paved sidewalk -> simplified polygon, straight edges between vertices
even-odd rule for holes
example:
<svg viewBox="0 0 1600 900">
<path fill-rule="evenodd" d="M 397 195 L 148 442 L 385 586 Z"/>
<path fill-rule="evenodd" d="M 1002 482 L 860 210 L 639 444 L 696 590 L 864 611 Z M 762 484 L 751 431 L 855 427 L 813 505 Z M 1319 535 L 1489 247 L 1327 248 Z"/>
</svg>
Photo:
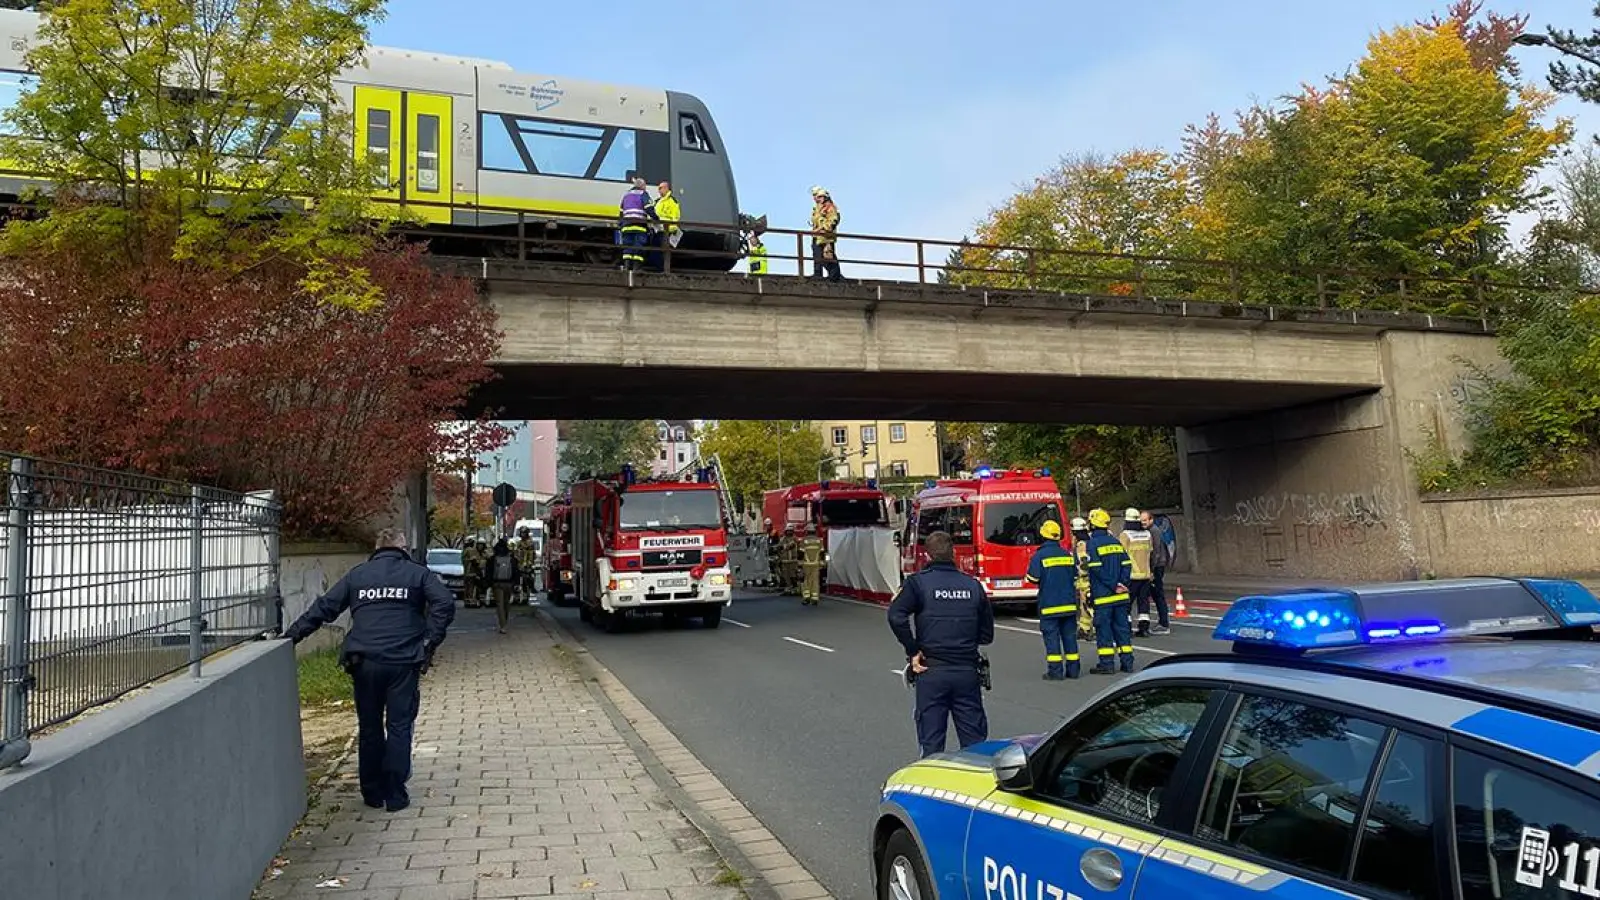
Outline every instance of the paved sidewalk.
<svg viewBox="0 0 1600 900">
<path fill-rule="evenodd" d="M 353 753 L 341 766 L 302 828 L 293 836 L 256 896 L 269 900 L 327 897 L 396 900 L 581 897 L 590 900 L 732 900 L 746 895 L 792 897 L 826 895 L 765 883 L 742 858 L 731 868 L 675 804 L 651 774 L 666 765 L 652 754 L 606 698 L 585 654 L 557 646 L 568 638 L 544 616 L 517 609 L 508 636 L 495 634 L 492 612 L 462 609 L 439 656 L 439 664 L 423 681 L 423 701 L 416 732 L 411 808 L 395 814 L 367 808 L 359 801 Z"/>
</svg>

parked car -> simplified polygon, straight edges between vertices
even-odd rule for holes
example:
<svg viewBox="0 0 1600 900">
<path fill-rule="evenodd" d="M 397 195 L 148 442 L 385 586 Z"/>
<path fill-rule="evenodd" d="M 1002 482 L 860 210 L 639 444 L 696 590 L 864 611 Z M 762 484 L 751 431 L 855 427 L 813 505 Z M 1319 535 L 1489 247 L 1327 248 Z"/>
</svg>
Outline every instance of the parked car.
<svg viewBox="0 0 1600 900">
<path fill-rule="evenodd" d="M 463 596 L 465 591 L 464 568 L 462 561 L 462 551 L 458 549 L 440 548 L 432 548 L 427 551 L 427 567 L 439 576 L 449 590 L 459 599 Z"/>
</svg>

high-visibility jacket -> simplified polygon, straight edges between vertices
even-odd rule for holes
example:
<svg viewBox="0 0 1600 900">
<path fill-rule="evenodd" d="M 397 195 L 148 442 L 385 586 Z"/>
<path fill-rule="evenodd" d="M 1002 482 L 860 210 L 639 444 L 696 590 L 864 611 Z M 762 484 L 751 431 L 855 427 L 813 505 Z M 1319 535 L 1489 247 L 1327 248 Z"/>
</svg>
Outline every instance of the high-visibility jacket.
<svg viewBox="0 0 1600 900">
<path fill-rule="evenodd" d="M 1119 541 L 1128 552 L 1132 568 L 1131 578 L 1135 580 L 1150 580 L 1153 576 L 1151 561 L 1153 546 L 1151 532 L 1142 528 L 1134 529 L 1125 529 L 1119 536 Z"/>
<path fill-rule="evenodd" d="M 754 275 L 763 275 L 767 273 L 768 255 L 765 246 L 757 243 L 749 246 L 747 250 L 747 258 L 749 274 Z"/>
<path fill-rule="evenodd" d="M 1118 585 L 1126 586 L 1131 577 L 1132 565 L 1125 548 L 1107 529 L 1092 529 L 1086 550 L 1087 561 L 1085 565 L 1089 576 L 1091 602 L 1097 607 L 1130 600 L 1129 594 L 1125 590 L 1119 591 Z"/>
<path fill-rule="evenodd" d="M 1043 543 L 1034 553 L 1029 563 L 1025 578 L 1028 583 L 1038 585 L 1038 611 L 1041 618 L 1072 614 L 1076 612 L 1078 607 L 1074 583 L 1076 572 L 1076 559 L 1073 552 L 1062 547 L 1058 541 L 1050 540 Z"/>
<path fill-rule="evenodd" d="M 836 234 L 841 218 L 837 207 L 832 200 L 815 202 L 811 218 L 811 231 L 815 233 L 813 240 L 819 245 L 835 243 L 837 239 Z"/>
<path fill-rule="evenodd" d="M 679 203 L 675 197 L 669 194 L 661 197 L 655 202 L 655 212 L 660 221 L 666 225 L 669 234 L 679 230 L 678 223 L 681 219 L 681 209 Z"/>
</svg>

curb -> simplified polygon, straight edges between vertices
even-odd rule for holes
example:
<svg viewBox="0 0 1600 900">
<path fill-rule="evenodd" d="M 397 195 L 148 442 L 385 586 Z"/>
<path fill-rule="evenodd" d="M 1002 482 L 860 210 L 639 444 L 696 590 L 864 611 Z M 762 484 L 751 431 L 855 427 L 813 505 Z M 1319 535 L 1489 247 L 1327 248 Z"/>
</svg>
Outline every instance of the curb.
<svg viewBox="0 0 1600 900">
<path fill-rule="evenodd" d="M 712 847 L 735 872 L 752 875 L 738 885 L 751 900 L 832 900 L 832 896 L 816 879 L 751 812 L 631 692 L 628 688 L 587 650 L 573 631 L 544 611 L 537 617 L 551 638 L 569 647 L 573 662 L 592 677 L 584 685 L 594 695 L 646 769 L 682 815 L 704 835 Z"/>
</svg>

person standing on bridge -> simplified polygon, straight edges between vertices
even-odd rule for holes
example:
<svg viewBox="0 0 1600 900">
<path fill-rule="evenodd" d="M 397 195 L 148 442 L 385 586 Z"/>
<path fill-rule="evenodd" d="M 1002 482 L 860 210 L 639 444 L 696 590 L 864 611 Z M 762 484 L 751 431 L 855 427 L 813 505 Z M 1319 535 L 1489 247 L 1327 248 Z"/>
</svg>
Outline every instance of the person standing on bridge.
<svg viewBox="0 0 1600 900">
<path fill-rule="evenodd" d="M 353 679 L 358 728 L 360 790 L 366 806 L 396 812 L 410 805 L 406 785 L 410 776 L 413 728 L 420 701 L 419 680 L 445 636 L 455 614 L 453 596 L 436 574 L 410 558 L 403 530 L 390 528 L 379 533 L 374 555 L 342 578 L 283 633 L 296 645 L 349 609 L 352 623 L 345 640 L 340 662 Z"/>
<path fill-rule="evenodd" d="M 843 280 L 837 253 L 837 233 L 841 218 L 839 211 L 828 191 L 819 185 L 812 188 L 814 205 L 811 217 L 811 230 L 813 234 L 813 277 L 826 277 L 833 281 Z"/>
<path fill-rule="evenodd" d="M 1044 543 L 1033 553 L 1024 580 L 1038 588 L 1038 607 L 1039 625 L 1046 651 L 1046 670 L 1043 680 L 1054 681 L 1079 678 L 1081 673 L 1077 631 L 1077 615 L 1079 607 L 1074 584 L 1077 570 L 1075 554 L 1061 546 L 1062 531 L 1059 523 L 1052 520 L 1042 523 L 1038 532 Z"/>
<path fill-rule="evenodd" d="M 1090 511 L 1088 522 L 1091 530 L 1085 551 L 1091 601 L 1093 605 L 1098 659 L 1092 674 L 1114 674 L 1120 657 L 1122 672 L 1133 672 L 1135 665 L 1132 642 L 1128 582 L 1131 578 L 1132 565 L 1125 547 L 1109 532 L 1110 514 L 1102 508 Z"/>
<path fill-rule="evenodd" d="M 623 248 L 622 257 L 624 269 L 631 270 L 641 268 L 645 262 L 645 249 L 648 244 L 650 223 L 656 216 L 653 202 L 650 197 L 643 177 L 635 175 L 631 189 L 625 194 L 620 203 L 619 224 L 619 242 Z"/>
<path fill-rule="evenodd" d="M 993 643 L 995 628 L 993 609 L 979 580 L 958 570 L 953 560 L 954 540 L 948 532 L 935 531 L 926 538 L 924 546 L 930 562 L 923 570 L 906 578 L 890 604 L 887 616 L 891 630 L 906 652 L 907 673 L 916 691 L 914 719 L 922 757 L 944 752 L 949 719 L 954 721 L 960 746 L 964 749 L 987 739 L 988 725 L 982 697 L 985 663 L 978 647 Z"/>
</svg>

